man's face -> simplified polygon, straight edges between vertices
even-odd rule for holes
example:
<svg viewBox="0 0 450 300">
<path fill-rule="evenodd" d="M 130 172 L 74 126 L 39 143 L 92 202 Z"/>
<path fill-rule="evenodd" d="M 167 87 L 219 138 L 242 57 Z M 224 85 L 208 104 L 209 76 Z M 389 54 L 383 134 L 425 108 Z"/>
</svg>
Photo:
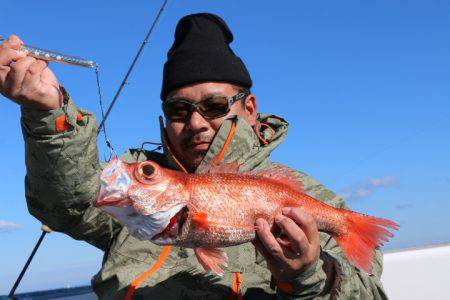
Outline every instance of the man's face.
<svg viewBox="0 0 450 300">
<path fill-rule="evenodd" d="M 253 126 L 256 121 L 256 98 L 251 94 L 244 100 L 240 100 L 234 103 L 230 108 L 230 112 L 225 116 L 214 119 L 206 119 L 200 114 L 195 109 L 186 121 L 174 121 L 166 120 L 167 133 L 171 145 L 177 157 L 190 172 L 194 171 L 200 163 L 207 151 L 216 133 L 226 118 L 233 115 L 237 115 L 241 117 Z M 239 88 L 231 84 L 226 83 L 206 82 L 183 87 L 174 91 L 169 94 L 168 99 L 181 98 L 196 103 L 209 97 L 214 96 L 222 96 L 231 97 L 240 92 Z"/>
</svg>

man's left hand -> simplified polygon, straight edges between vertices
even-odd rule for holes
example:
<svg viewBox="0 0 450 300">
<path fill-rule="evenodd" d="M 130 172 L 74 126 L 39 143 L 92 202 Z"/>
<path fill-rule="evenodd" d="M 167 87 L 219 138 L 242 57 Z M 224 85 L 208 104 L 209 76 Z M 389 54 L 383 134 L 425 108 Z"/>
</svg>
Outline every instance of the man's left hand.
<svg viewBox="0 0 450 300">
<path fill-rule="evenodd" d="M 298 208 L 287 207 L 282 209 L 282 214 L 276 215 L 274 226 L 279 228 L 281 234 L 275 236 L 267 221 L 261 218 L 256 220 L 257 232 L 258 239 L 253 243 L 258 250 L 264 257 L 267 263 L 268 268 L 277 281 L 286 282 L 294 279 L 318 261 L 320 254 L 320 245 L 317 224 L 311 215 Z"/>
</svg>

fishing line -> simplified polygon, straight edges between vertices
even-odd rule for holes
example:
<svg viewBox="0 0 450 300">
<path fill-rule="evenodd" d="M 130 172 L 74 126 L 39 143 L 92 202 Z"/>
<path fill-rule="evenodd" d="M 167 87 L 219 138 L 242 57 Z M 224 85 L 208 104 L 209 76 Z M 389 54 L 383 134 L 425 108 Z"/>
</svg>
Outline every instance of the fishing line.
<svg viewBox="0 0 450 300">
<path fill-rule="evenodd" d="M 105 117 L 105 116 L 103 104 L 100 80 L 99 71 L 99 67 L 96 67 L 95 70 L 97 86 L 98 97 L 99 99 L 99 104 L 101 112 L 102 118 L 104 121 Z M 105 143 L 109 149 L 110 151 L 110 155 L 108 159 L 107 158 L 108 163 L 113 156 L 118 157 L 118 156 L 108 137 L 105 123 L 101 129 L 103 133 L 105 141 Z M 98 135 L 100 131 L 100 129 L 97 133 Z"/>
<path fill-rule="evenodd" d="M 147 34 L 144 39 L 125 76 L 117 91 L 106 112 L 98 128 L 98 133 L 101 131 L 109 115 L 117 100 L 120 95 L 122 90 L 127 83 L 127 81 L 139 58 L 144 48 L 149 41 L 149 39 L 158 21 L 168 2 L 168 0 L 164 0 L 164 1 Z"/>
<path fill-rule="evenodd" d="M 96 75 L 98 93 L 101 112 L 102 116 L 102 120 L 99 126 L 97 132 L 97 136 L 103 130 L 106 144 L 110 150 L 112 155 L 116 153 L 110 142 L 107 136 L 106 128 L 105 127 L 105 123 L 121 92 L 123 88 L 127 83 L 127 81 L 133 69 L 145 46 L 148 42 L 151 35 L 158 21 L 168 2 L 168 0 L 164 0 L 164 1 L 161 7 L 138 51 L 120 86 L 106 112 L 105 114 L 103 110 L 103 105 L 100 80 L 99 75 L 99 69 L 97 65 L 91 64 L 86 67 L 94 68 Z M 19 285 L 34 256 L 41 244 L 44 238 L 47 233 L 43 232 L 41 235 L 25 265 L 10 292 L 8 297 L 13 298 L 15 291 Z M 67 56 L 71 61 L 71 63 L 76 62 L 78 58 L 74 58 Z M 40 49 L 35 48 L 45 54 L 53 54 L 49 52 L 41 49 Z M 57 56 L 55 61 L 60 61 L 62 57 Z"/>
</svg>

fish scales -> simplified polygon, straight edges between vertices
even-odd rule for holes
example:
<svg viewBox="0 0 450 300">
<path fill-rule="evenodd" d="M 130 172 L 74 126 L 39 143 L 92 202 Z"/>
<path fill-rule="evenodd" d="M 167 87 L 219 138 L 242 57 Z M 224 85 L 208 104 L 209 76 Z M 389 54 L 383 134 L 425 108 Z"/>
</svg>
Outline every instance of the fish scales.
<svg viewBox="0 0 450 300">
<path fill-rule="evenodd" d="M 209 175 L 204 175 L 190 176 L 187 183 L 186 189 L 191 191 L 190 203 L 192 212 L 206 212 L 211 223 L 207 230 L 199 226 L 192 227 L 192 235 L 188 239 L 195 239 L 200 243 L 206 243 L 210 246 L 215 247 L 221 247 L 239 244 L 253 240 L 255 236 L 255 231 L 253 227 L 256 218 L 261 217 L 271 219 L 273 214 L 280 211 L 282 207 L 280 201 L 272 202 L 267 198 L 259 187 L 255 185 L 257 183 L 254 176 L 237 176 L 230 174 L 225 174 Z M 248 226 L 248 228 L 243 228 L 239 226 Z"/>
<path fill-rule="evenodd" d="M 398 225 L 390 220 L 363 215 L 344 209 L 334 208 L 307 195 L 301 188 L 301 183 L 286 166 L 277 165 L 272 169 L 255 174 L 239 173 L 239 165 L 235 162 L 217 167 L 213 167 L 200 174 L 187 174 L 163 168 L 151 161 L 131 164 L 126 164 L 115 158 L 110 162 L 101 175 L 101 190 L 94 204 L 114 216 L 128 228 L 130 233 L 141 239 L 148 240 L 160 245 L 173 245 L 194 248 L 199 261 L 206 270 L 222 274 L 221 269 L 226 266 L 227 259 L 225 253 L 217 248 L 231 246 L 255 240 L 255 222 L 257 218 L 264 218 L 272 225 L 276 215 L 285 207 L 299 207 L 308 213 L 316 220 L 319 231 L 327 232 L 335 239 L 351 263 L 370 274 L 375 249 L 394 235 L 386 229 L 397 229 Z"/>
</svg>

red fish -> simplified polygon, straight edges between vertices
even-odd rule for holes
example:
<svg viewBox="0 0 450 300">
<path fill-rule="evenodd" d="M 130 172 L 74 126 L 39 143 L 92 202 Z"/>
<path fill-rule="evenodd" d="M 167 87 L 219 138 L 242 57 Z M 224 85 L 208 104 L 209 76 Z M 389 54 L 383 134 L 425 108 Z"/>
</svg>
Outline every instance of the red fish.
<svg viewBox="0 0 450 300">
<path fill-rule="evenodd" d="M 297 176 L 287 167 L 277 165 L 272 169 L 254 174 L 248 173 L 237 173 L 240 166 L 236 163 L 229 163 L 209 168 L 208 172 L 197 174 L 187 174 L 163 168 L 151 161 L 127 164 L 116 158 L 110 162 L 101 175 L 102 186 L 99 195 L 94 204 L 115 217 L 126 226 L 131 234 L 142 240 L 148 240 L 160 245 L 175 245 L 194 249 L 198 259 L 206 271 L 213 271 L 220 275 L 223 267 L 227 266 L 227 254 L 218 248 L 241 244 L 255 239 L 255 219 L 264 218 L 272 225 L 275 216 L 280 213 L 283 207 L 299 207 L 314 217 L 320 231 L 326 232 L 334 238 L 351 263 L 370 274 L 375 248 L 394 235 L 385 228 L 397 229 L 398 225 L 390 220 L 368 216 L 343 209 L 337 209 L 307 195 L 302 189 L 302 185 Z"/>
</svg>

